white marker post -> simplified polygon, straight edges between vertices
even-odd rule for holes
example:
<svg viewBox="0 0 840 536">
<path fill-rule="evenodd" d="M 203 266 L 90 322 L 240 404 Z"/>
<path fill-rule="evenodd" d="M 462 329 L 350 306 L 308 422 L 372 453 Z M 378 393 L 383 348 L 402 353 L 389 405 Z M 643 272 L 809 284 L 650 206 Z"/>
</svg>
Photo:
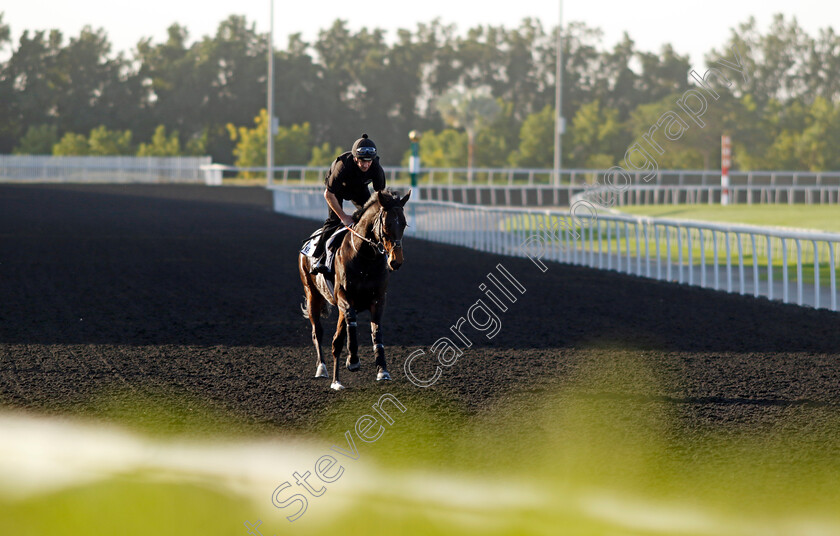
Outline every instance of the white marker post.
<svg viewBox="0 0 840 536">
<path fill-rule="evenodd" d="M 725 206 L 729 204 L 729 170 L 731 163 L 731 140 L 729 135 L 722 135 L 721 140 L 721 184 L 722 188 L 721 197 L 721 205 Z"/>
</svg>

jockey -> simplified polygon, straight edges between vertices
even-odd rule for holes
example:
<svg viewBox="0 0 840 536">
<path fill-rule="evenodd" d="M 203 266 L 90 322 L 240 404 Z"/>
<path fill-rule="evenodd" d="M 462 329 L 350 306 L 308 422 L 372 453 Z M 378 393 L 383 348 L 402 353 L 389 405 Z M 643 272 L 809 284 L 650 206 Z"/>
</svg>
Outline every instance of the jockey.
<svg viewBox="0 0 840 536">
<path fill-rule="evenodd" d="M 343 200 L 350 200 L 360 209 L 371 196 L 367 185 L 372 183 L 375 191 L 382 191 L 386 185 L 385 173 L 379 162 L 375 143 L 364 134 L 353 143 L 352 150 L 342 154 L 336 158 L 325 177 L 326 188 L 324 194 L 329 210 L 329 214 L 323 225 L 317 246 L 313 254 L 316 261 L 310 269 L 310 273 L 328 273 L 331 268 L 325 265 L 326 255 L 325 246 L 329 237 L 342 226 L 352 226 L 354 222 L 352 217 L 343 211 Z"/>
</svg>

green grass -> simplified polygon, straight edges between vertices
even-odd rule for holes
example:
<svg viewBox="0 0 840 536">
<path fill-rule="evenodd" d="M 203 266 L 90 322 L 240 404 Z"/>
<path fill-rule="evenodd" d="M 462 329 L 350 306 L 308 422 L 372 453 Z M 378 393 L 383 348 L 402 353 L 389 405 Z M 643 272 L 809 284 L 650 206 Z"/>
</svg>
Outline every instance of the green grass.
<svg viewBox="0 0 840 536">
<path fill-rule="evenodd" d="M 690 252 L 686 233 L 682 233 L 681 249 L 673 232 L 670 238 L 670 257 L 663 229 L 656 238 L 651 227 L 647 241 L 641 228 L 638 241 L 633 225 L 629 225 L 627 235 L 623 224 L 619 224 L 617 231 L 614 222 L 609 222 L 609 234 L 606 228 L 607 220 L 601 220 L 599 231 L 592 231 L 592 249 L 596 252 L 621 252 L 623 267 L 626 267 L 626 253 L 630 252 L 632 266 L 635 270 L 637 249 L 644 262 L 649 248 L 652 263 L 656 261 L 657 256 L 664 262 L 679 263 L 681 251 L 683 265 L 689 264 L 689 251 L 693 266 L 707 265 L 707 282 L 711 281 L 712 270 L 715 264 L 724 269 L 727 263 L 726 246 L 723 235 L 718 232 L 718 249 L 716 257 L 710 235 L 706 233 L 702 250 L 697 232 L 692 232 L 692 242 Z M 563 222 L 557 217 L 534 213 L 525 217 L 504 217 L 500 223 L 500 229 L 515 234 L 515 243 L 521 243 L 533 235 L 542 233 L 543 239 L 556 245 L 564 245 L 544 230 L 561 229 L 570 222 L 568 218 Z M 735 207 L 687 207 L 674 205 L 637 207 L 648 211 L 651 216 L 689 219 L 700 220 L 703 214 L 715 215 L 720 218 L 737 213 L 728 210 Z M 768 257 L 765 250 L 766 244 L 762 238 L 756 238 L 756 252 L 752 248 L 752 240 L 747 236 L 742 236 L 741 243 L 745 272 L 752 273 L 754 260 L 757 260 L 760 281 L 767 281 Z M 813 285 L 815 269 L 813 246 L 810 241 L 803 241 L 802 283 Z M 838 208 L 816 205 L 809 208 L 823 208 L 810 215 L 809 223 L 820 223 L 827 227 L 835 224 L 840 231 L 840 221 L 831 220 L 829 208 L 840 213 Z M 775 239 L 772 243 L 773 253 L 773 281 L 781 281 L 785 268 L 781 256 L 781 241 Z M 827 248 L 821 244 L 819 264 L 821 285 L 827 288 L 831 280 Z M 797 282 L 797 258 L 795 242 L 788 240 L 787 270 L 790 282 Z M 770 210 L 745 211 L 753 221 L 741 221 L 736 223 L 765 224 L 773 221 Z M 585 248 L 580 238 L 577 245 L 579 255 L 590 247 L 590 229 L 574 225 L 574 229 L 585 241 Z M 737 268 L 739 261 L 738 245 L 734 235 L 730 235 L 729 262 Z M 791 215 L 804 213 L 802 206 L 779 206 L 788 210 L 787 217 L 780 220 L 783 224 L 790 221 Z M 840 282 L 840 262 L 835 262 L 835 280 Z M 835 260 L 840 252 L 840 246 L 835 246 Z M 756 209 L 761 207 L 743 207 Z"/>
<path fill-rule="evenodd" d="M 739 205 L 726 206 L 714 205 L 653 205 L 625 207 L 621 211 L 631 214 L 667 218 L 794 228 L 831 232 L 840 232 L 840 207 L 832 205 L 779 204 L 775 205 Z M 814 284 L 815 263 L 805 261 L 802 266 L 804 284 Z M 774 254 L 773 272 L 775 281 L 782 281 L 784 267 L 780 257 Z M 823 258 L 820 263 L 821 285 L 830 285 L 830 274 L 828 270 L 828 258 Z M 788 258 L 788 275 L 791 281 L 797 281 L 795 254 L 792 250 Z M 768 263 L 767 255 L 759 255 L 758 260 L 760 280 L 768 280 L 766 268 Z M 746 269 L 751 271 L 754 257 L 751 253 L 751 243 L 745 240 L 744 244 Z M 692 252 L 695 266 L 699 264 L 700 254 L 699 245 L 695 245 Z M 730 258 L 733 265 L 738 263 L 737 246 L 732 246 Z M 707 263 L 714 263 L 713 252 L 707 249 L 705 259 Z M 836 280 L 840 281 L 840 266 L 836 266 Z M 684 260 L 687 260 L 687 246 L 684 246 Z M 631 242 L 631 247 L 635 248 L 635 238 Z M 805 244 L 806 250 L 810 250 L 811 244 Z"/>
<path fill-rule="evenodd" d="M 727 206 L 699 204 L 695 205 L 646 205 L 621 207 L 621 211 L 628 214 L 667 218 L 736 223 L 756 225 L 810 229 L 831 232 L 840 232 L 840 206 L 834 205 L 779 204 L 775 205 L 745 205 L 741 204 Z"/>
</svg>

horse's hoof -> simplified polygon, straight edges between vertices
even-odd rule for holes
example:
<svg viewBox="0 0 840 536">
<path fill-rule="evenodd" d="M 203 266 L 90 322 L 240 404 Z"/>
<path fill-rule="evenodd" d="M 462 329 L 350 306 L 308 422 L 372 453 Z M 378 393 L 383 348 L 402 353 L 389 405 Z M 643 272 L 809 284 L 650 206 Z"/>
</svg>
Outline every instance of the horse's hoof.
<svg viewBox="0 0 840 536">
<path fill-rule="evenodd" d="M 361 367 L 360 362 L 360 361 L 354 362 L 356 363 L 351 363 L 349 359 L 348 359 L 346 363 L 346 367 L 348 371 L 354 372 L 359 371 Z"/>
<path fill-rule="evenodd" d="M 345 389 L 345 388 L 340 382 L 336 381 L 331 384 L 331 389 L 336 390 L 336 391 Z"/>
<path fill-rule="evenodd" d="M 327 370 L 327 369 L 324 363 L 320 363 L 322 364 L 319 364 L 316 373 L 315 378 L 324 378 L 329 377 Z"/>
<path fill-rule="evenodd" d="M 380 371 L 377 375 L 376 381 L 380 381 L 384 381 L 382 380 L 390 381 L 391 377 L 388 371 Z"/>
</svg>

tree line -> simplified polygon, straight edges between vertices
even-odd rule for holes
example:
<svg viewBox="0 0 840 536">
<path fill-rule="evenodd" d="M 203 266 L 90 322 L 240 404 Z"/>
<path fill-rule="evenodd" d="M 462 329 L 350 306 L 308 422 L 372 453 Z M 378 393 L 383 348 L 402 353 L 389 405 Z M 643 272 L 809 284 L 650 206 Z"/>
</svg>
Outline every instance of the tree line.
<svg viewBox="0 0 840 536">
<path fill-rule="evenodd" d="M 478 26 L 463 32 L 437 19 L 390 35 L 378 28 L 351 31 L 345 21 L 337 20 L 310 44 L 294 33 L 275 55 L 275 108 L 280 127 L 275 140 L 277 165 L 324 165 L 365 131 L 377 142 L 385 165 L 404 165 L 409 157 L 408 131 L 420 130 L 423 166 L 466 167 L 469 154 L 477 167 L 552 167 L 553 160 L 556 28 L 545 29 L 538 20 L 525 19 L 515 27 Z M 215 33 L 192 41 L 186 27 L 172 24 L 164 43 L 143 38 L 132 51 L 113 53 L 105 30 L 87 27 L 69 40 L 57 30 L 23 32 L 17 44 L 11 42 L 10 24 L 0 12 L 0 52 L 9 57 L 0 66 L 0 153 L 65 154 L 211 155 L 216 162 L 253 166 L 265 165 L 267 35 L 256 32 L 254 23 L 235 15 L 221 22 Z M 724 132 L 732 137 L 735 169 L 840 170 L 840 67 L 840 38 L 830 27 L 810 36 L 796 21 L 778 14 L 764 33 L 752 18 L 732 29 L 728 40 L 706 54 L 704 65 L 694 65 L 667 44 L 657 52 L 640 51 L 628 34 L 610 49 L 602 45 L 602 31 L 577 21 L 563 28 L 563 113 L 567 125 L 563 140 L 563 167 L 605 168 L 622 163 L 626 153 L 687 90 L 698 86 L 687 74 L 693 69 L 701 74 L 721 58 L 731 58 L 733 46 L 742 52 L 749 78 L 735 80 L 703 114 L 704 127 L 692 129 L 657 156 L 659 168 L 719 168 L 719 139 Z M 478 91 L 495 101 L 493 112 L 466 128 L 442 105 L 448 95 Z"/>
</svg>

